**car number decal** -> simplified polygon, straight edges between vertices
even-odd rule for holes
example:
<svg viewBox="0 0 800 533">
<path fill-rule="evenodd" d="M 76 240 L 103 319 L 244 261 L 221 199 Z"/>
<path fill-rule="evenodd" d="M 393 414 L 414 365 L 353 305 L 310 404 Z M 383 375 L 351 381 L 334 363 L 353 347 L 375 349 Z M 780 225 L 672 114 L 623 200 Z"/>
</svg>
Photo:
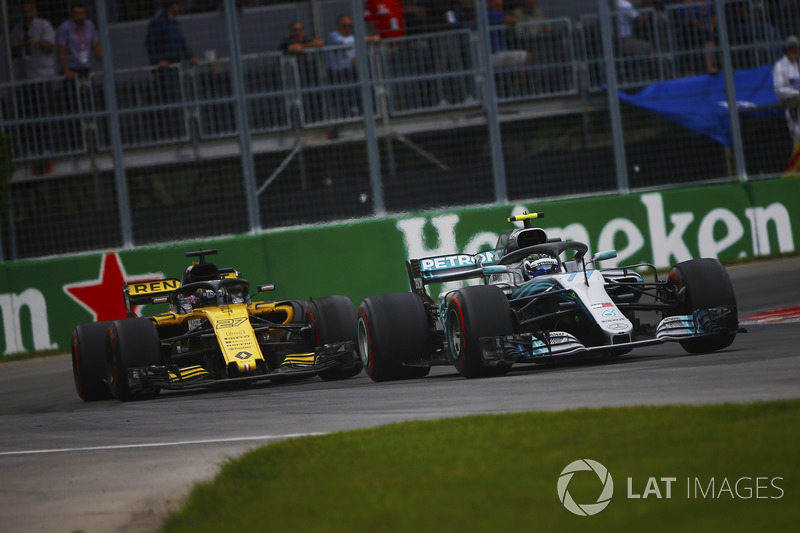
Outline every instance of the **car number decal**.
<svg viewBox="0 0 800 533">
<path fill-rule="evenodd" d="M 216 329 L 232 328 L 237 327 L 248 321 L 248 317 L 238 317 L 232 318 L 222 319 L 218 320 L 216 325 Z"/>
</svg>

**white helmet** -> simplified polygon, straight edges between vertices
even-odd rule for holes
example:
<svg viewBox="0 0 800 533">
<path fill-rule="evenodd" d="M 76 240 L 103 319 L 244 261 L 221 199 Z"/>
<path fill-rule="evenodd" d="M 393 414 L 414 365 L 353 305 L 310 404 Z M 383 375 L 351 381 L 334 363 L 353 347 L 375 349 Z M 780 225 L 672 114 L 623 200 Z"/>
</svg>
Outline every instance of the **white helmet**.
<svg viewBox="0 0 800 533">
<path fill-rule="evenodd" d="M 557 259 L 546 257 L 548 258 L 543 258 L 533 259 L 534 255 L 530 258 L 523 261 L 523 270 L 528 279 L 532 279 L 535 277 L 545 274 L 553 274 L 559 272 L 559 263 Z"/>
</svg>

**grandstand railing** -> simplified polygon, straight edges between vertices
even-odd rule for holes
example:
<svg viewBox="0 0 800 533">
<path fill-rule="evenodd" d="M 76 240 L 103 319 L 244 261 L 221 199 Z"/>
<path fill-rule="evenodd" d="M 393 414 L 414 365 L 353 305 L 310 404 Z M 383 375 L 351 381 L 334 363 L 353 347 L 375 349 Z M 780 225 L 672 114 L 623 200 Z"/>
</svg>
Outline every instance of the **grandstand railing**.
<svg viewBox="0 0 800 533">
<path fill-rule="evenodd" d="M 123 148 L 141 148 L 164 144 L 218 139 L 237 136 L 229 58 L 219 58 L 196 67 L 176 65 L 163 69 L 152 67 L 117 70 L 113 74 Z M 475 33 L 461 30 L 388 39 L 368 49 L 376 116 L 405 117 L 484 105 Z M 326 68 L 326 58 L 345 47 L 324 47 L 297 57 L 274 52 L 248 55 L 242 58 L 251 131 L 255 134 L 324 127 L 360 121 L 359 81 Z M 14 140 L 14 160 L 21 163 L 44 158 L 83 156 L 111 150 L 108 115 L 103 96 L 103 73 L 95 72 L 86 80 L 68 81 L 61 77 L 40 81 L 22 81 L 0 84 L 4 132 Z M 560 18 L 502 28 L 507 48 L 531 51 L 534 60 L 526 66 L 495 69 L 498 103 L 509 103 L 603 91 L 606 83 L 598 14 L 590 14 L 573 19 Z M 632 56 L 624 54 L 621 40 L 615 32 L 615 59 L 619 88 L 632 89 L 661 80 L 704 72 L 705 43 L 688 27 L 687 12 L 683 5 L 670 5 L 663 9 L 640 9 L 649 22 L 640 36 L 653 44 L 653 54 Z M 730 48 L 735 68 L 746 68 L 773 63 L 780 56 L 782 43 L 779 31 L 768 23 L 762 4 L 748 1 L 731 17 Z M 693 9 L 714 5 L 708 2 L 693 4 Z M 610 12 L 614 28 L 618 13 Z M 719 54 L 719 44 L 715 43 L 712 53 Z"/>
</svg>

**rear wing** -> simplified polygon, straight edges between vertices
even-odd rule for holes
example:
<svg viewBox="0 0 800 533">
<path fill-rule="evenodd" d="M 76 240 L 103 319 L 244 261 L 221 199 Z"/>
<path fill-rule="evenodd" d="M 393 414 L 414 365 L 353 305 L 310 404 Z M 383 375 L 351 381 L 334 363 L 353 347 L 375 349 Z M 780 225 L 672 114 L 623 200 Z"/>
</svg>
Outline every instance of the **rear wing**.
<svg viewBox="0 0 800 533">
<path fill-rule="evenodd" d="M 491 250 L 473 255 L 467 254 L 454 254 L 407 260 L 407 267 L 412 291 L 424 298 L 429 298 L 424 287 L 429 284 L 463 280 L 483 277 L 485 275 L 481 265 L 495 264 L 501 257 L 501 252 L 497 250 Z"/>
<path fill-rule="evenodd" d="M 181 283 L 179 279 L 168 278 L 166 279 L 138 282 L 123 285 L 123 293 L 127 312 L 129 317 L 134 317 L 133 309 L 133 305 L 156 304 L 169 303 L 169 297 L 173 291 L 180 287 Z"/>
</svg>

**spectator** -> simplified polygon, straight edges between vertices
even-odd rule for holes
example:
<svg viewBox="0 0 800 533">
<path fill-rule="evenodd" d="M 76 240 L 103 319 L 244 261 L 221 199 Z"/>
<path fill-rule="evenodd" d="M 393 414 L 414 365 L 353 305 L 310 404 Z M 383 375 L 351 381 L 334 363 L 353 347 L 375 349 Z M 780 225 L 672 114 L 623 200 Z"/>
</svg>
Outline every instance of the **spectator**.
<svg viewBox="0 0 800 533">
<path fill-rule="evenodd" d="M 10 41 L 12 45 L 12 56 L 18 59 L 18 74 L 20 79 L 29 80 L 47 78 L 55 76 L 55 32 L 50 22 L 37 16 L 37 7 L 33 1 L 27 1 L 22 4 L 22 22 L 13 29 L 10 35 Z"/>
<path fill-rule="evenodd" d="M 57 38 L 59 58 L 63 73 L 67 80 L 73 80 L 77 78 L 86 79 L 91 71 L 92 65 L 90 51 L 99 62 L 102 58 L 102 53 L 96 30 L 92 22 L 86 19 L 86 8 L 82 2 L 74 2 L 71 9 L 71 17 L 58 27 Z"/>
<path fill-rule="evenodd" d="M 329 34 L 326 42 L 328 46 L 337 47 L 328 52 L 326 57 L 328 81 L 332 85 L 354 85 L 332 93 L 332 108 L 337 118 L 344 118 L 360 114 L 360 110 L 358 94 L 358 89 L 355 85 L 358 79 L 356 67 L 355 37 L 353 33 L 353 19 L 348 15 L 339 15 L 336 20 L 336 29 Z M 378 42 L 380 37 L 376 35 L 371 35 L 366 38 L 368 42 Z"/>
<path fill-rule="evenodd" d="M 150 20 L 147 29 L 145 44 L 150 64 L 158 67 L 155 72 L 155 84 L 160 104 L 177 103 L 182 101 L 180 70 L 177 66 L 185 59 L 194 66 L 200 62 L 188 46 L 176 17 L 180 8 L 180 2 L 176 0 L 168 0 L 163 3 L 163 9 Z M 185 117 L 182 109 L 171 108 L 165 112 L 158 113 L 156 123 L 161 122 L 152 133 L 157 136 L 163 134 L 170 138 L 179 137 L 186 133 Z"/>
<path fill-rule="evenodd" d="M 148 25 L 145 43 L 149 59 L 151 65 L 156 65 L 161 68 L 166 68 L 175 63 L 179 63 L 184 59 L 195 65 L 199 63 L 199 59 L 193 54 L 186 42 L 176 17 L 180 9 L 180 2 L 176 0 L 168 0 L 164 2 L 162 11 L 153 18 Z"/>
<path fill-rule="evenodd" d="M 773 87 L 778 99 L 785 110 L 785 116 L 794 146 L 800 141 L 800 70 L 798 66 L 800 59 L 800 40 L 795 36 L 789 36 L 785 42 L 785 54 L 773 67 Z"/>
<path fill-rule="evenodd" d="M 702 43 L 704 51 L 706 69 L 709 74 L 717 74 L 718 70 L 715 63 L 716 33 L 717 20 L 712 1 L 706 0 L 682 0 L 686 6 L 681 10 L 686 22 L 684 40 L 690 50 Z"/>
<path fill-rule="evenodd" d="M 37 16 L 37 7 L 33 1 L 27 1 L 22 4 L 22 21 L 11 30 L 12 56 L 17 59 L 18 77 L 23 80 L 44 80 L 55 76 L 55 32 L 50 22 Z M 22 143 L 21 152 L 28 156 L 43 156 L 42 160 L 33 164 L 33 174 L 49 173 L 51 166 L 47 157 L 51 149 L 50 124 L 39 124 L 24 125 L 20 137 Z M 50 113 L 50 106 L 53 99 L 50 82 L 45 81 L 20 88 L 18 99 L 21 105 L 22 117 L 29 118 L 47 117 Z"/>
<path fill-rule="evenodd" d="M 533 61 L 532 53 L 523 49 L 506 49 L 506 34 L 508 27 L 513 27 L 516 22 L 513 15 L 505 13 L 503 9 L 503 0 L 487 0 L 487 14 L 489 29 L 489 37 L 492 67 L 502 72 L 499 78 L 502 83 L 498 90 L 499 96 L 506 97 L 519 94 L 521 90 L 522 80 L 524 73 L 522 69 Z M 503 71 L 511 71 L 508 78 Z M 506 79 L 511 82 L 506 84 Z"/>
<path fill-rule="evenodd" d="M 406 34 L 405 20 L 406 16 L 404 4 L 401 0 L 366 0 L 364 4 L 364 18 L 368 34 L 380 36 L 381 40 L 403 38 Z M 421 58 L 417 57 L 418 51 L 414 46 L 417 40 L 409 42 L 395 40 L 380 47 L 380 58 L 381 76 L 387 78 L 403 77 L 416 74 Z M 419 92 L 417 83 L 390 83 L 386 84 L 387 97 L 394 109 L 405 109 L 409 107 L 419 107 Z"/>
<path fill-rule="evenodd" d="M 488 13 L 488 23 L 490 27 L 490 45 L 492 56 L 492 63 L 493 67 L 498 69 L 507 68 L 520 68 L 532 62 L 532 54 L 524 50 L 510 50 L 506 48 L 506 26 L 514 26 L 516 22 L 513 16 L 504 12 L 503 7 L 503 0 L 487 0 Z M 498 29 L 491 29 L 492 25 Z"/>
<path fill-rule="evenodd" d="M 279 48 L 284 54 L 295 54 L 299 56 L 308 48 L 318 48 L 324 45 L 323 41 L 319 39 L 313 39 L 307 35 L 303 23 L 296 21 L 289 24 L 289 35 L 280 43 Z"/>
<path fill-rule="evenodd" d="M 291 57 L 293 65 L 296 65 L 299 81 L 301 87 L 314 87 L 318 85 L 318 75 L 317 62 L 312 60 L 309 56 L 308 50 L 323 47 L 323 40 L 309 37 L 302 22 L 296 21 L 289 24 L 289 35 L 280 43 L 278 48 L 285 54 Z M 304 109 L 310 114 L 308 118 L 314 122 L 321 119 L 322 106 L 319 100 L 320 96 L 317 92 L 312 94 L 306 93 L 303 97 Z M 293 75 L 288 79 L 294 79 Z"/>
<path fill-rule="evenodd" d="M 465 16 L 459 0 L 415 0 L 405 3 L 407 28 L 408 34 L 438 34 L 415 40 L 414 56 L 416 65 L 423 73 L 435 75 L 435 81 L 425 81 L 419 82 L 423 87 L 422 94 L 423 104 L 429 106 L 438 104 L 447 105 L 454 103 L 475 103 L 476 101 L 470 93 L 469 83 L 466 76 L 441 75 L 465 71 L 465 54 L 469 39 L 463 34 L 451 33 L 464 28 Z"/>
<path fill-rule="evenodd" d="M 638 56 L 651 55 L 655 54 L 655 50 L 652 44 L 648 41 L 634 37 L 634 23 L 638 21 L 644 21 L 644 16 L 636 10 L 631 2 L 627 0 L 617 0 L 618 22 L 618 35 L 619 51 L 622 55 L 629 56 Z"/>
<path fill-rule="evenodd" d="M 386 1 L 374 0 L 366 0 L 364 7 L 364 17 L 369 33 L 379 35 L 383 39 L 401 37 L 405 36 L 405 12 L 402 0 L 390 0 Z"/>
<path fill-rule="evenodd" d="M 59 59 L 65 80 L 62 104 L 65 113 L 80 113 L 90 109 L 91 105 L 89 90 L 89 77 L 92 67 L 91 54 L 99 62 L 103 57 L 96 30 L 92 22 L 86 19 L 86 9 L 83 2 L 74 2 L 70 9 L 70 18 L 59 26 L 56 36 Z M 73 121 L 65 124 L 66 131 L 60 133 L 58 138 L 67 150 L 78 149 L 83 142 L 84 135 L 95 130 L 90 123 L 84 128 L 80 121 Z M 93 146 L 90 138 L 89 143 Z"/>
</svg>

